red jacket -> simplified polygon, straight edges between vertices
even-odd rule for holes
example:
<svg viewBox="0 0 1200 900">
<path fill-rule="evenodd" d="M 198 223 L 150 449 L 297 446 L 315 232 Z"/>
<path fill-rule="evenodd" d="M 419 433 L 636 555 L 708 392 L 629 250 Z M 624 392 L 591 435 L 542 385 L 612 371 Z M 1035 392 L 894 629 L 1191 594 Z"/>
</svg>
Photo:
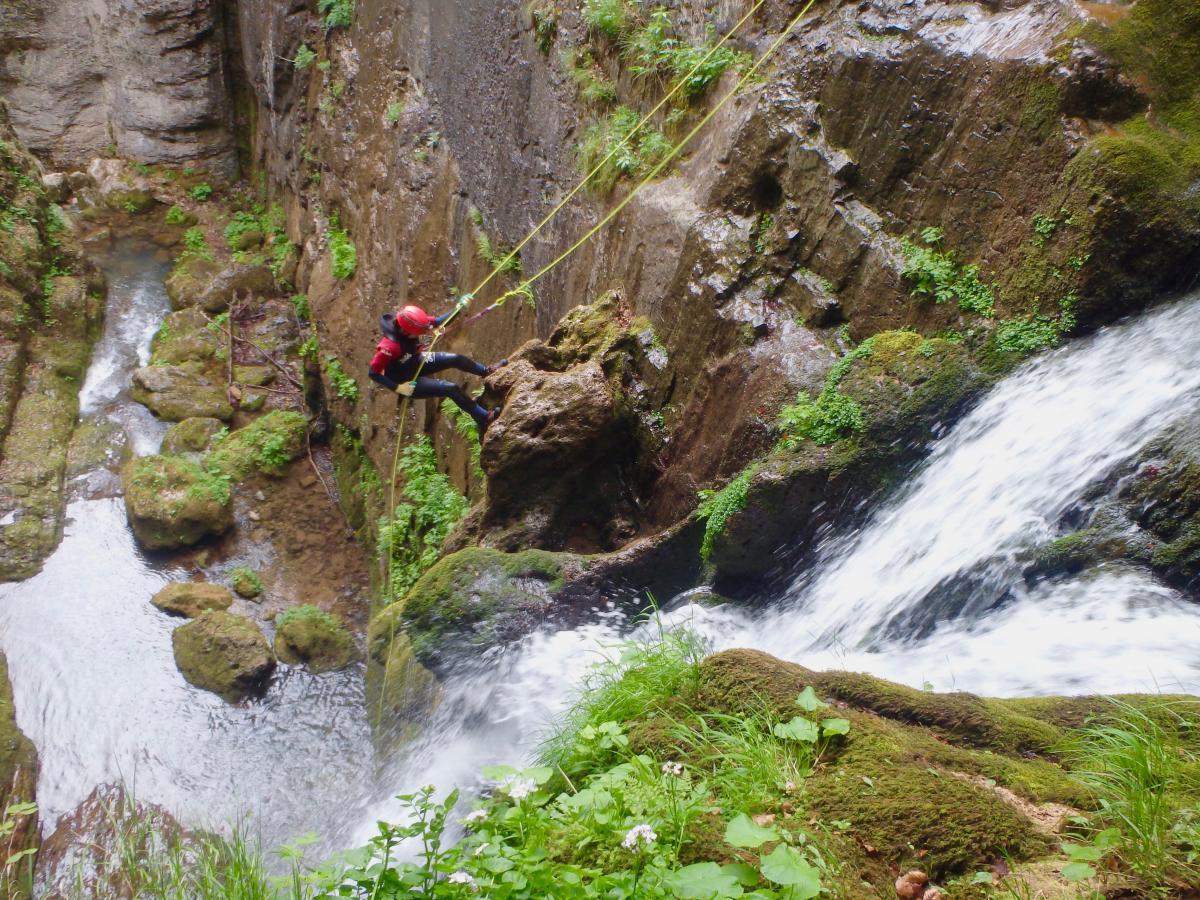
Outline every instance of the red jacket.
<svg viewBox="0 0 1200 900">
<path fill-rule="evenodd" d="M 389 367 L 403 362 L 408 358 L 415 355 L 419 350 L 419 345 L 415 339 L 397 341 L 384 337 L 377 345 L 375 354 L 370 364 L 370 373 L 377 375 L 385 375 Z"/>
</svg>

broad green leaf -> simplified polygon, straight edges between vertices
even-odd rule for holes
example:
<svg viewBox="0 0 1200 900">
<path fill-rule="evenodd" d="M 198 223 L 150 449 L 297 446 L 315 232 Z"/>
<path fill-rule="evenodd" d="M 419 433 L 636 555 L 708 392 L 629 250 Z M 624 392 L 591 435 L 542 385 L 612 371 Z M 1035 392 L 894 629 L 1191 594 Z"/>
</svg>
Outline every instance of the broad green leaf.
<svg viewBox="0 0 1200 900">
<path fill-rule="evenodd" d="M 773 733 L 778 737 L 808 743 L 814 743 L 818 740 L 819 732 L 817 724 L 802 716 L 797 716 L 787 723 L 779 723 L 774 726 Z"/>
<path fill-rule="evenodd" d="M 768 841 L 779 840 L 780 836 L 778 829 L 773 826 L 759 826 L 744 813 L 740 813 L 728 823 L 725 832 L 725 841 L 732 845 L 741 848 L 758 848 Z"/>
<path fill-rule="evenodd" d="M 970 884 L 992 884 L 994 880 L 993 875 L 990 871 L 978 871 L 973 874 Z"/>
<path fill-rule="evenodd" d="M 514 867 L 514 863 L 510 859 L 503 857 L 488 857 L 483 862 L 483 867 L 494 874 L 498 874 L 506 872 L 510 870 Z"/>
<path fill-rule="evenodd" d="M 668 875 L 665 882 L 677 899 L 684 900 L 712 900 L 712 898 L 727 898 L 740 897 L 743 891 L 736 877 L 723 871 L 720 866 L 713 862 L 701 862 L 684 867 Z"/>
<path fill-rule="evenodd" d="M 534 781 L 539 786 L 546 784 L 554 775 L 554 769 L 550 767 L 534 767 L 523 770 L 520 774 L 522 778 L 527 778 Z"/>
<path fill-rule="evenodd" d="M 1100 859 L 1103 854 L 1103 850 L 1093 845 L 1082 845 L 1067 843 L 1063 843 L 1062 848 L 1063 852 L 1074 862 L 1089 861 L 1096 861 Z"/>
<path fill-rule="evenodd" d="M 1119 828 L 1108 828 L 1096 834 L 1093 839 L 1093 845 L 1103 850 L 1107 850 L 1120 845 L 1123 841 L 1123 835 Z"/>
<path fill-rule="evenodd" d="M 38 804 L 31 802 L 10 804 L 5 811 L 5 816 L 22 816 L 31 814 L 37 812 L 38 808 Z"/>
<path fill-rule="evenodd" d="M 721 866 L 722 872 L 737 879 L 738 882 L 744 886 L 750 887 L 756 885 L 760 880 L 760 876 L 758 870 L 752 866 L 744 863 L 732 863 Z"/>
<path fill-rule="evenodd" d="M 806 712 L 815 712 L 828 706 L 828 704 L 818 698 L 811 686 L 806 686 L 796 699 L 794 703 Z"/>
<path fill-rule="evenodd" d="M 763 876 L 774 883 L 793 887 L 792 894 L 798 900 L 808 900 L 818 895 L 821 889 L 820 872 L 808 862 L 802 854 L 786 844 L 780 844 L 772 853 L 760 860 L 760 866 Z"/>
<path fill-rule="evenodd" d="M 1069 881 L 1078 883 L 1089 880 L 1096 875 L 1096 870 L 1088 864 L 1081 862 L 1073 862 L 1063 867 L 1061 871 L 1062 877 Z"/>
<path fill-rule="evenodd" d="M 821 725 L 822 731 L 827 735 L 846 735 L 850 729 L 850 722 L 842 718 L 831 718 L 822 720 Z"/>
</svg>

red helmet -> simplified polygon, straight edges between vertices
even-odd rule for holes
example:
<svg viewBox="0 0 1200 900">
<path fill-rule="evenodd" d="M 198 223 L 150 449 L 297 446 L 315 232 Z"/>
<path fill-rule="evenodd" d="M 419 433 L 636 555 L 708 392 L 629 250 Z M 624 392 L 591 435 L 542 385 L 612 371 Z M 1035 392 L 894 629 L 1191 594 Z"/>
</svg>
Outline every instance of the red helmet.
<svg viewBox="0 0 1200 900">
<path fill-rule="evenodd" d="M 396 312 L 396 325 L 400 331 L 407 335 L 416 337 L 428 333 L 436 323 L 436 319 L 417 306 L 409 305 Z"/>
</svg>

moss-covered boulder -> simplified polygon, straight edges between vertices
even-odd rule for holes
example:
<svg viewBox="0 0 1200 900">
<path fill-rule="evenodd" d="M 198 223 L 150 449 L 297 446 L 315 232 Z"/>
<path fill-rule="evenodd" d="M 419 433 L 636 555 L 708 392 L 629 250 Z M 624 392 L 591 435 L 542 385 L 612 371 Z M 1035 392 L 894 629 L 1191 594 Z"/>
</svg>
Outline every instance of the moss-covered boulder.
<svg viewBox="0 0 1200 900">
<path fill-rule="evenodd" d="M 134 459 L 124 467 L 122 474 L 125 505 L 130 524 L 139 542 L 149 549 L 173 549 L 192 545 L 209 536 L 221 534 L 232 525 L 231 493 L 228 481 L 222 477 L 212 475 L 193 462 L 182 458 L 156 455 Z"/>
<path fill-rule="evenodd" d="M 216 444 L 206 459 L 206 465 L 235 480 L 241 480 L 257 470 L 272 475 L 281 475 L 288 465 L 306 452 L 307 420 L 301 413 L 288 410 L 275 410 L 256 419 L 248 425 L 231 433 Z"/>
<path fill-rule="evenodd" d="M 197 687 L 214 692 L 232 703 L 262 689 L 277 662 L 264 635 L 251 620 L 223 611 L 213 610 L 204 613 L 174 631 L 172 637 L 176 664 L 186 680 Z"/>
<path fill-rule="evenodd" d="M 157 592 L 151 599 L 152 604 L 165 612 L 191 619 L 211 610 L 227 610 L 232 604 L 233 598 L 229 590 L 222 586 L 203 582 L 188 582 L 171 582 Z"/>
<path fill-rule="evenodd" d="M 418 659 L 435 672 L 453 658 L 477 654 L 489 647 L 520 638 L 547 620 L 555 610 L 556 593 L 564 586 L 566 578 L 582 569 L 578 556 L 533 550 L 510 554 L 483 548 L 469 548 L 445 557 L 421 577 L 399 604 L 405 629 Z"/>
<path fill-rule="evenodd" d="M 227 309 L 234 297 L 249 294 L 265 294 L 274 290 L 274 277 L 266 263 L 235 263 L 225 268 L 201 257 L 189 256 L 176 265 L 166 280 L 167 293 L 175 310 L 193 306 L 210 313 L 217 313 Z"/>
<path fill-rule="evenodd" d="M 801 553 L 817 530 L 872 493 L 888 488 L 909 464 L 920 458 L 944 424 L 952 420 L 989 384 L 962 345 L 937 338 L 926 338 L 914 332 L 896 331 L 877 334 L 832 369 L 824 394 L 809 407 L 807 422 L 797 415 L 797 431 L 783 430 L 778 447 L 732 488 L 740 495 L 727 497 L 721 522 L 714 522 L 708 543 L 718 576 L 733 588 L 741 581 L 753 582 L 780 568 L 782 551 L 786 557 Z"/>
<path fill-rule="evenodd" d="M 177 365 L 189 362 L 206 362 L 215 361 L 218 355 L 226 351 L 225 339 L 220 330 L 209 327 L 211 320 L 198 308 L 189 308 L 168 314 L 152 340 L 150 361 L 152 365 Z"/>
<path fill-rule="evenodd" d="M 376 746 L 385 751 L 396 749 L 414 736 L 421 722 L 427 721 L 441 696 L 440 685 L 435 675 L 416 658 L 403 625 L 401 605 L 396 602 L 371 620 L 367 638 L 367 671 L 365 681 L 368 713 Z"/>
<path fill-rule="evenodd" d="M 172 425 L 165 434 L 161 446 L 162 453 L 169 455 L 181 455 L 185 453 L 202 453 L 208 450 L 213 440 L 226 426 L 220 419 L 208 417 L 191 417 Z"/>
<path fill-rule="evenodd" d="M 997 856 L 1023 860 L 1045 856 L 1061 839 L 1053 833 L 1067 815 L 1095 807 L 1094 795 L 1060 763 L 1059 751 L 1073 729 L 1113 708 L 1111 698 L 1091 697 L 996 700 L 963 693 L 942 694 L 917 690 L 859 673 L 813 671 L 757 651 L 735 650 L 714 655 L 701 663 L 694 692 L 678 699 L 691 712 L 790 719 L 796 712 L 796 696 L 809 687 L 831 707 L 828 714 L 849 720 L 848 734 L 829 743 L 816 770 L 804 783 L 804 818 L 841 823 L 846 841 L 837 840 L 836 855 L 851 874 L 854 890 L 837 896 L 858 896 L 863 881 L 872 887 L 861 896 L 894 896 L 891 886 L 898 872 L 919 867 L 939 881 L 987 867 Z M 670 760 L 680 754 L 677 721 L 654 717 L 630 724 L 632 748 Z M 1117 699 L 1168 722 L 1174 711 L 1186 717 L 1200 710 L 1200 698 L 1127 695 Z M 1185 734 L 1180 736 L 1192 748 L 1200 738 Z"/>
<path fill-rule="evenodd" d="M 353 638 L 340 618 L 312 605 L 304 605 L 284 611 L 276 620 L 275 652 L 282 662 L 294 665 L 303 664 L 316 673 L 342 668 L 352 662 L 356 654 Z"/>
<path fill-rule="evenodd" d="M 167 421 L 178 422 L 188 418 L 214 418 L 229 422 L 233 417 L 233 408 L 228 399 L 226 385 L 209 380 L 202 365 L 195 363 L 186 363 L 182 365 L 158 365 L 139 368 L 133 374 L 132 398 L 147 406 L 156 416 Z"/>
<path fill-rule="evenodd" d="M 263 592 L 263 585 L 257 573 L 245 566 L 234 568 L 230 575 L 231 583 L 235 592 L 244 599 L 257 599 Z"/>
</svg>

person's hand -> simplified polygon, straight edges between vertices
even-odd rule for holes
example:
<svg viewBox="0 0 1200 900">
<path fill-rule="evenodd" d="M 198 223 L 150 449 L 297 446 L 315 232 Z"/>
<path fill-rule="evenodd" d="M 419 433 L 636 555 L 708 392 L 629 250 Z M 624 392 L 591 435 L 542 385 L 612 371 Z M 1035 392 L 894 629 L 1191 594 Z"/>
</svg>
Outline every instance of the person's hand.
<svg viewBox="0 0 1200 900">
<path fill-rule="evenodd" d="M 467 293 L 459 297 L 455 307 L 455 313 L 461 312 L 467 308 L 473 300 L 474 298 L 473 294 Z"/>
<path fill-rule="evenodd" d="M 395 389 L 396 394 L 406 397 L 411 397 L 415 391 L 416 385 L 416 380 L 399 384 Z"/>
</svg>

